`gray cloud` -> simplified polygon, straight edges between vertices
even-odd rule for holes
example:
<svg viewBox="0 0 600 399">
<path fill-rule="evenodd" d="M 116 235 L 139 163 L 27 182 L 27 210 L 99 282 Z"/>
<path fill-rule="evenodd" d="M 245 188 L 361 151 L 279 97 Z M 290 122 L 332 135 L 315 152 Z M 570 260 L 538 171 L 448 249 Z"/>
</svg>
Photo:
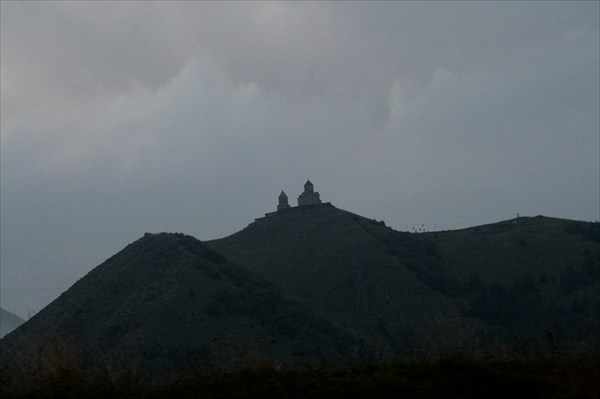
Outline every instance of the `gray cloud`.
<svg viewBox="0 0 600 399">
<path fill-rule="evenodd" d="M 345 209 L 384 221 L 397 229 L 447 229 L 507 219 L 519 212 L 595 221 L 599 215 L 599 54 L 598 2 L 436 3 L 206 2 L 123 2 L 2 2 L 1 25 L 2 126 L 1 145 L 1 305 L 25 317 L 28 308 L 38 310 L 96 265 L 146 231 L 181 231 L 205 240 L 231 234 L 275 207 L 277 193 L 284 188 L 293 201 L 309 177 L 324 198 Z"/>
</svg>

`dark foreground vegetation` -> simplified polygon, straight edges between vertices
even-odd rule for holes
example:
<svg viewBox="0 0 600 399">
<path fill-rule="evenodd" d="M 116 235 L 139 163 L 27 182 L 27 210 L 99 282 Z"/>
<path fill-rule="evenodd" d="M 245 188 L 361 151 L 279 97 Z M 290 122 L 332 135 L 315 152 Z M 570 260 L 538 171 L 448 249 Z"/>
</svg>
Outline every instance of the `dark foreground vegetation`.
<svg viewBox="0 0 600 399">
<path fill-rule="evenodd" d="M 17 398 L 201 398 L 450 398 L 600 398 L 600 351 L 537 351 L 527 352 L 511 350 L 503 353 L 458 352 L 425 358 L 413 357 L 402 361 L 320 368 L 282 368 L 259 363 L 235 369 L 206 371 L 176 375 L 160 379 L 149 379 L 133 371 L 114 371 L 107 367 L 101 372 L 92 372 L 76 359 L 63 359 L 53 363 L 43 362 L 33 366 L 25 376 L 17 377 L 7 370 L 0 370 L 0 397 L 4 399 Z"/>
</svg>

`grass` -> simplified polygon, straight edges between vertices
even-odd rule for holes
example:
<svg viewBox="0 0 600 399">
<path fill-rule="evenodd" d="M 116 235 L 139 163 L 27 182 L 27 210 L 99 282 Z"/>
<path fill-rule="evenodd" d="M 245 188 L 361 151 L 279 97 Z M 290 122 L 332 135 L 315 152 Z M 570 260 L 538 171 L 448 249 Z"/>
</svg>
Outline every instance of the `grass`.
<svg viewBox="0 0 600 399">
<path fill-rule="evenodd" d="M 600 398 L 600 353 L 596 350 L 587 353 L 582 351 L 531 353 L 487 353 L 460 351 L 437 356 L 368 364 L 318 368 L 280 368 L 265 364 L 254 364 L 235 369 L 207 370 L 155 379 L 150 379 L 130 370 L 116 372 L 107 367 L 91 372 L 79 358 L 56 358 L 55 362 L 44 361 L 32 366 L 27 373 L 17 376 L 4 370 L 0 371 L 0 395 L 3 399 L 20 398 L 88 398 L 254 398 L 480 398 Z"/>
</svg>

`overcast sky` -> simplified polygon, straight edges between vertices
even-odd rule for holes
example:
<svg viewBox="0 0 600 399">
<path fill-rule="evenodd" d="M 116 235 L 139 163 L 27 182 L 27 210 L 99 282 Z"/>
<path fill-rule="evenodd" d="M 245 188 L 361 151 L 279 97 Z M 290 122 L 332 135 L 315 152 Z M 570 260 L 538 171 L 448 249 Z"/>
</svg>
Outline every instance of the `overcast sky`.
<svg viewBox="0 0 600 399">
<path fill-rule="evenodd" d="M 310 178 L 323 199 L 343 209 L 382 221 L 400 231 L 454 229 L 513 218 L 517 213 L 592 221 L 599 220 L 600 149 L 599 116 L 599 2 L 287 2 L 243 3 L 227 2 L 1 2 L 1 305 L 23 317 L 38 311 L 101 262 L 147 232 L 183 232 L 204 240 L 228 236 L 276 207 L 278 194 L 283 188 L 294 206 L 305 181 Z"/>
</svg>

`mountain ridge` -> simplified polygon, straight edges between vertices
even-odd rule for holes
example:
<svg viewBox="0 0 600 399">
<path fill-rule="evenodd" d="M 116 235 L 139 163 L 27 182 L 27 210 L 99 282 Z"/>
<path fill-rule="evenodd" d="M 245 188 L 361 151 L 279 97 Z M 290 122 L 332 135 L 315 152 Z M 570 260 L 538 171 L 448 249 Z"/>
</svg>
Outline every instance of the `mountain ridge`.
<svg viewBox="0 0 600 399">
<path fill-rule="evenodd" d="M 95 363 L 115 362 L 153 373 L 218 366 L 227 367 L 258 360 L 284 365 L 319 364 L 362 361 L 449 350 L 466 345 L 494 347 L 515 341 L 537 343 L 550 331 L 561 336 L 562 343 L 597 344 L 600 315 L 600 283 L 599 224 L 541 217 L 527 217 L 453 231 L 418 233 L 399 232 L 374 220 L 337 208 L 328 203 L 287 209 L 260 217 L 238 232 L 222 239 L 202 242 L 180 233 L 148 233 L 99 265 L 21 327 L 0 341 L 3 362 L 35 356 L 35 348 L 57 339 L 76 342 L 84 356 Z"/>
</svg>

